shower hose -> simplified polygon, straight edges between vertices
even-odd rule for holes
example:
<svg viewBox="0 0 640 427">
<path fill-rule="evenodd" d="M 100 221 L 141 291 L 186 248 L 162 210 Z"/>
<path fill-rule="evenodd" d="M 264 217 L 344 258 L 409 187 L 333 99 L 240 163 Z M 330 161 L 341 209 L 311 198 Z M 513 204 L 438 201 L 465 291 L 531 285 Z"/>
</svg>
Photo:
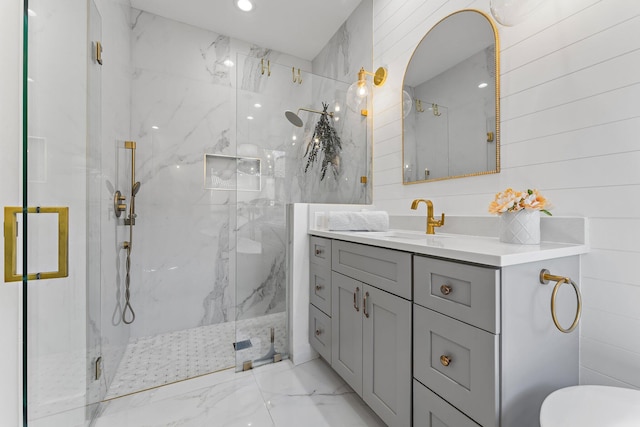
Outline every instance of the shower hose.
<svg viewBox="0 0 640 427">
<path fill-rule="evenodd" d="M 125 242 L 125 247 L 127 251 L 126 264 L 125 289 L 125 305 L 123 310 L 122 319 L 125 324 L 130 324 L 134 322 L 135 318 L 135 313 L 130 303 L 130 270 L 131 264 L 130 259 L 132 247 L 132 227 L 130 224 L 130 238 L 129 242 Z M 127 312 L 130 312 L 130 318 L 131 319 L 127 320 Z"/>
</svg>

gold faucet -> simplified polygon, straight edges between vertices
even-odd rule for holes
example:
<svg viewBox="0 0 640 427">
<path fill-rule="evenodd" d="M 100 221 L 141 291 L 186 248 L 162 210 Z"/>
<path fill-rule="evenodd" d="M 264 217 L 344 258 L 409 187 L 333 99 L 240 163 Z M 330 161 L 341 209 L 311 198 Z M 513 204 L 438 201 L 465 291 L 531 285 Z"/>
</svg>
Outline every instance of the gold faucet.
<svg viewBox="0 0 640 427">
<path fill-rule="evenodd" d="M 426 230 L 426 234 L 435 234 L 434 228 L 443 226 L 445 222 L 445 215 L 443 212 L 441 215 L 441 219 L 437 221 L 434 217 L 433 210 L 433 204 L 430 200 L 420 199 L 414 199 L 411 205 L 411 210 L 416 210 L 420 202 L 424 202 L 427 206 L 427 215 Z"/>
</svg>

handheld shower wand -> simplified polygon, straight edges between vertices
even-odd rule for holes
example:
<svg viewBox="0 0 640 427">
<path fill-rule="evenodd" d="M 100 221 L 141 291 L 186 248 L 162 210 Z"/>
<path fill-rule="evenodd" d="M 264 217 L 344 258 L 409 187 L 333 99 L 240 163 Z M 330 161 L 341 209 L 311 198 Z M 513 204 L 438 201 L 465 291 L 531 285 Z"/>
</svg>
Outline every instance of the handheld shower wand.
<svg viewBox="0 0 640 427">
<path fill-rule="evenodd" d="M 125 148 L 132 150 L 131 161 L 131 198 L 129 206 L 129 211 L 128 218 L 125 218 L 124 223 L 129 226 L 129 241 L 124 242 L 124 247 L 127 251 L 125 285 L 125 304 L 122 315 L 122 319 L 125 324 L 131 324 L 135 319 L 135 313 L 130 302 L 130 271 L 131 263 L 130 259 L 133 241 L 133 227 L 135 224 L 136 213 L 135 215 L 135 197 L 139 190 L 141 185 L 141 182 L 135 180 L 135 157 L 136 141 L 125 141 Z M 130 312 L 130 318 L 127 320 L 127 312 Z"/>
</svg>

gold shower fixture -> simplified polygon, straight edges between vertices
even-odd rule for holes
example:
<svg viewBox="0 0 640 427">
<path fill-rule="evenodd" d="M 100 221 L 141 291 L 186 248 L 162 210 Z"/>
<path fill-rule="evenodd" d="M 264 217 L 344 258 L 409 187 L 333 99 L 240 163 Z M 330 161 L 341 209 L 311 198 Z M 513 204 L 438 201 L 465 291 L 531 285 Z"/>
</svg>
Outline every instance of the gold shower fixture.
<svg viewBox="0 0 640 427">
<path fill-rule="evenodd" d="M 368 112 L 366 108 L 362 108 L 363 104 L 366 107 L 367 98 L 371 92 L 369 85 L 366 79 L 367 75 L 373 76 L 373 82 L 374 86 L 379 87 L 385 83 L 387 78 L 387 70 L 383 67 L 379 67 L 374 73 L 368 72 L 362 67 L 358 73 L 358 80 L 350 86 L 347 92 L 347 97 L 346 104 L 352 111 L 359 112 L 364 116 L 368 116 Z"/>
</svg>

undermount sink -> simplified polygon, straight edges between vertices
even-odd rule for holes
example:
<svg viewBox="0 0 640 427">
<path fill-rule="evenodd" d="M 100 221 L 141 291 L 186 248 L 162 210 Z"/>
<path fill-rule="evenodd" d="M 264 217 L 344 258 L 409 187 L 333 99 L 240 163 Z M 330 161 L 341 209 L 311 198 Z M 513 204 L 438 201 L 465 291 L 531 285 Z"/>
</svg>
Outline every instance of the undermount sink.
<svg viewBox="0 0 640 427">
<path fill-rule="evenodd" d="M 391 231 L 379 232 L 366 232 L 369 236 L 389 239 L 412 240 L 424 240 L 429 238 L 440 237 L 447 237 L 439 234 L 435 235 L 428 235 L 424 232 L 413 231 L 395 230 L 389 230 Z"/>
<path fill-rule="evenodd" d="M 398 231 L 394 230 L 392 231 L 384 232 L 381 237 L 391 238 L 404 239 L 412 239 L 419 240 L 424 239 L 427 237 L 426 233 Z"/>
</svg>

